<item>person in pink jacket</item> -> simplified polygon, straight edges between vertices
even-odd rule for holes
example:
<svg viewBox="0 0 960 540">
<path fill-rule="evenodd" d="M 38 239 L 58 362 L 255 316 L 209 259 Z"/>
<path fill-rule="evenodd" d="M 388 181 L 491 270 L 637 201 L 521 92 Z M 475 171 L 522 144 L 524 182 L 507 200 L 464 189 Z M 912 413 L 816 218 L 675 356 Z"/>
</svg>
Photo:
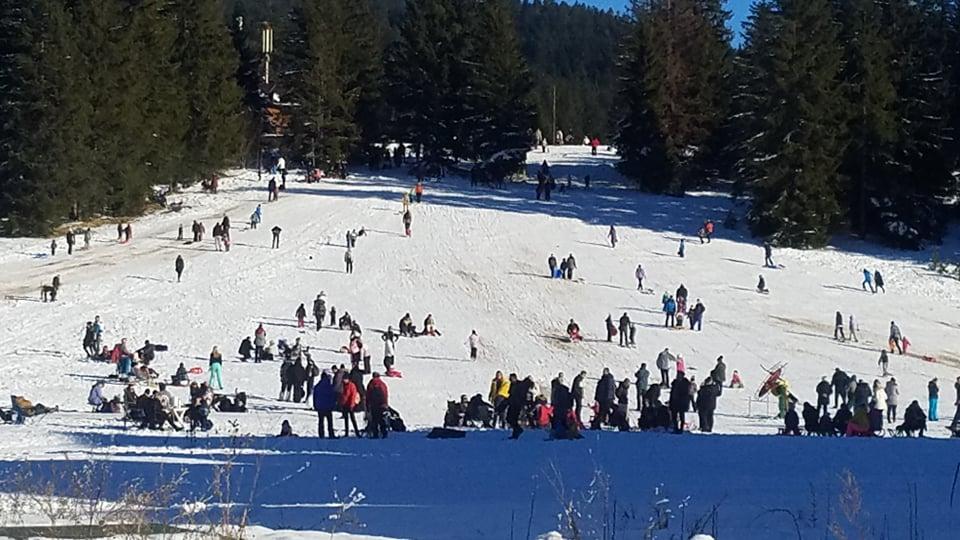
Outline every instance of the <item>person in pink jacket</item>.
<svg viewBox="0 0 960 540">
<path fill-rule="evenodd" d="M 676 371 L 686 373 L 685 364 L 684 357 L 683 359 L 682 355 L 678 355 L 676 361 Z"/>
</svg>

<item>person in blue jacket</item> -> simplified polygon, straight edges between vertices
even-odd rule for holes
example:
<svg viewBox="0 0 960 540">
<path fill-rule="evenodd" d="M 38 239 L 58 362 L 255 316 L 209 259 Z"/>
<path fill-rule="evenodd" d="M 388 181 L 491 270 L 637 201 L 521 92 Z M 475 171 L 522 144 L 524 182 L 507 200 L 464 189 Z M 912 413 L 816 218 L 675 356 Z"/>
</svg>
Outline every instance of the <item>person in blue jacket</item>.
<svg viewBox="0 0 960 540">
<path fill-rule="evenodd" d="M 665 327 L 671 328 L 676 325 L 675 318 L 677 307 L 677 303 L 672 295 L 667 298 L 668 299 L 664 302 L 663 309 L 666 315 L 665 323 Z"/>
<path fill-rule="evenodd" d="M 862 283 L 862 287 L 865 291 L 869 289 L 872 293 L 876 293 L 876 289 L 873 286 L 872 280 L 873 274 L 867 269 L 863 269 L 863 273 L 864 279 Z"/>
<path fill-rule="evenodd" d="M 336 438 L 333 425 L 333 412 L 336 406 L 336 397 L 330 373 L 325 369 L 318 383 L 314 386 L 313 395 L 313 406 L 318 415 L 318 436 L 325 439 L 324 421 L 326 420 L 329 433 L 329 438 Z"/>
</svg>

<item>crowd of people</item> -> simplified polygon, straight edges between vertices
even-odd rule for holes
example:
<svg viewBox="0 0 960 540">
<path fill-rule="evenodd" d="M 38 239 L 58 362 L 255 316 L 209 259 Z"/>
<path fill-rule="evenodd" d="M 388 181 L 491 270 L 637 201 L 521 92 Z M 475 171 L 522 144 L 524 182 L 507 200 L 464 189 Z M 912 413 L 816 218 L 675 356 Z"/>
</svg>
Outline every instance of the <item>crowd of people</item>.
<svg viewBox="0 0 960 540">
<path fill-rule="evenodd" d="M 547 429 L 554 438 L 576 439 L 584 429 L 603 429 L 683 432 L 688 430 L 713 431 L 715 412 L 726 388 L 744 388 L 739 372 L 734 369 L 728 380 L 724 356 L 719 357 L 707 376 L 698 382 L 683 357 L 665 349 L 656 355 L 653 374 L 644 362 L 631 377 L 618 378 L 606 367 L 593 379 L 583 370 L 569 383 L 561 372 L 544 389 L 530 376 L 497 372 L 486 396 L 479 393 L 448 402 L 443 424 L 450 427 L 509 428 L 514 440 L 526 429 Z M 293 341 L 269 341 L 262 323 L 238 345 L 241 362 L 279 361 L 279 401 L 310 404 L 318 417 L 318 437 L 337 438 L 333 415 L 339 412 L 344 435 L 382 437 L 403 425 L 398 413 L 390 407 L 386 378 L 402 376 L 396 368 L 399 339 L 442 335 L 429 313 L 418 331 L 409 312 L 400 319 L 396 333 L 391 326 L 379 336 L 383 344 L 383 372 L 372 370 L 372 356 L 359 322 L 346 310 L 339 316 L 322 290 L 311 303 L 300 303 L 294 312 L 297 329 L 304 329 L 311 314 L 318 332 L 327 324 L 350 333 L 348 343 L 340 349 L 351 360 L 321 369 L 299 337 Z M 150 364 L 167 347 L 147 341 L 135 351 L 124 338 L 110 348 L 103 344 L 104 326 L 98 316 L 84 328 L 83 348 L 89 359 L 116 364 L 116 379 L 127 384 L 123 396 L 105 397 L 103 380 L 91 387 L 87 402 L 98 412 L 120 414 L 144 428 L 211 429 L 210 411 L 245 412 L 246 394 L 223 395 L 223 356 L 215 346 L 209 356 L 207 382 L 191 381 L 194 374 L 181 363 L 168 384 Z M 816 385 L 816 405 L 804 401 L 800 414 L 793 396 L 785 392 L 781 414 L 784 434 L 801 434 L 800 423 L 808 434 L 864 436 L 883 433 L 883 425 L 898 422 L 899 386 L 889 374 L 890 353 L 906 354 L 910 343 L 894 321 L 890 322 L 888 346 L 877 361 L 885 381 L 876 378 L 872 384 L 837 369 L 830 381 L 825 378 Z M 665 327 L 702 331 L 706 306 L 700 298 L 691 303 L 688 289 L 682 282 L 673 294 L 665 292 L 660 300 Z M 928 420 L 938 420 L 939 386 L 935 378 L 929 382 L 927 412 L 914 400 L 906 409 L 895 433 L 923 435 Z M 635 347 L 637 325 L 625 311 L 617 320 L 609 313 L 605 320 L 607 342 L 618 336 L 619 347 Z M 859 342 L 860 329 L 854 315 L 835 312 L 834 340 Z M 404 236 L 412 236 L 411 202 L 421 203 L 424 191 L 422 178 L 401 197 Z M 559 262 L 553 253 L 547 259 L 550 278 L 573 280 L 578 263 L 572 253 Z M 231 251 L 231 219 L 225 214 L 212 228 L 215 251 Z M 546 160 L 537 173 L 537 198 L 549 200 L 556 185 Z M 352 274 L 357 241 L 366 231 L 361 228 L 346 231 L 345 273 Z M 886 292 L 881 272 L 863 269 L 863 291 Z M 715 230 L 713 220 L 705 220 L 697 232 L 701 245 L 710 243 Z M 168 385 L 190 386 L 189 402 L 181 406 L 168 389 Z M 467 339 L 470 358 L 476 361 L 481 341 L 475 330 Z M 282 165 L 283 186 L 271 178 L 267 202 L 277 201 L 277 192 L 285 188 L 285 169 Z M 580 327 L 572 318 L 566 329 L 571 343 L 584 340 Z M 256 230 L 264 218 L 260 203 L 249 217 L 249 227 Z M 638 291 L 645 291 L 646 270 L 639 263 L 634 274 Z M 192 242 L 204 242 L 205 224 L 193 221 Z M 118 241 L 129 242 L 133 235 L 131 225 L 118 224 Z M 764 267 L 775 268 L 772 244 L 764 243 Z M 956 433 L 960 419 L 960 377 L 955 384 L 958 410 L 951 427 Z M 614 225 L 610 225 L 606 236 L 612 249 L 621 240 Z M 279 249 L 281 228 L 272 227 L 272 248 Z M 175 266 L 179 282 L 184 271 L 184 259 L 178 255 Z M 73 251 L 77 233 L 67 232 L 68 254 Z M 756 291 L 769 293 L 761 274 Z M 136 393 L 136 382 L 152 386 L 141 394 Z M 285 422 L 280 435 L 293 435 L 289 422 Z M 685 257 L 685 241 L 681 239 L 677 256 Z M 86 248 L 91 234 L 88 229 L 82 233 Z M 588 399 L 587 383 L 593 384 L 592 400 Z M 363 430 L 358 429 L 357 413 L 362 416 Z M 51 242 L 51 255 L 57 251 L 56 239 Z M 178 229 L 178 240 L 183 240 L 183 225 Z M 828 411 L 832 395 L 835 413 Z M 630 412 L 639 413 L 633 421 Z"/>
</svg>

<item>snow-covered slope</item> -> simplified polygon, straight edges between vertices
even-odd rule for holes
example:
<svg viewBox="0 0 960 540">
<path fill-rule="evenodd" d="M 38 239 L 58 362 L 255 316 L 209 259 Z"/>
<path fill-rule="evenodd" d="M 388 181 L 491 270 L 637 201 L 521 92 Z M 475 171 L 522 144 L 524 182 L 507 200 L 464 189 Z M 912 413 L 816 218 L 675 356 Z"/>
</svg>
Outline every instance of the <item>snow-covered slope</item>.
<svg viewBox="0 0 960 540">
<path fill-rule="evenodd" d="M 145 339 L 169 345 L 171 351 L 159 354 L 154 366 L 166 377 L 180 364 L 203 367 L 213 345 L 225 352 L 224 385 L 251 393 L 251 414 L 214 416 L 218 433 L 273 434 L 285 418 L 303 435 L 315 431 L 315 416 L 303 405 L 277 402 L 279 363 L 239 363 L 236 347 L 262 321 L 271 340 L 303 338 L 321 367 L 350 362 L 339 350 L 348 340 L 345 331 L 296 329 L 294 310 L 323 291 L 340 314 L 349 310 L 372 339 L 409 311 L 418 327 L 430 312 L 444 335 L 399 341 L 397 367 L 405 377 L 387 380 L 392 404 L 414 428 L 440 424 L 447 400 L 486 391 L 495 370 L 533 375 L 545 392 L 558 371 L 569 380 L 583 368 L 594 378 L 607 366 L 619 380 L 630 378 L 642 361 L 650 366 L 664 346 L 685 356 L 689 371 L 701 381 L 721 354 L 743 377 L 747 388 L 723 392 L 715 428 L 720 433 L 776 433 L 776 403 L 750 401 L 765 374 L 763 367 L 784 361 L 793 394 L 812 402 L 817 381 L 838 366 L 871 382 L 880 376 L 876 361 L 893 319 L 910 339 L 915 356 L 891 356 L 891 369 L 901 386 L 901 411 L 914 398 L 926 407 L 926 382 L 938 376 L 942 390 L 941 418 L 952 418 L 953 382 L 960 373 L 960 294 L 956 281 L 926 271 L 924 254 L 890 251 L 851 241 L 838 248 L 809 251 L 777 250 L 773 257 L 783 268 L 763 269 L 763 250 L 743 232 L 720 226 L 731 203 L 726 196 L 701 192 L 682 199 L 643 195 L 617 185 L 611 153 L 593 157 L 581 147 L 554 147 L 549 154 L 530 154 L 531 171 L 546 156 L 556 177 L 574 176 L 574 189 L 537 202 L 530 184 L 490 191 L 453 178 L 428 183 L 423 204 L 413 205 L 413 236 L 403 237 L 400 198 L 414 183 L 407 175 L 361 173 L 344 180 L 308 185 L 291 181 L 278 202 L 267 204 L 264 188 L 249 172 L 223 180 L 220 194 L 184 193 L 185 210 L 136 219 L 132 244 L 118 245 L 114 227 L 97 229 L 92 249 L 67 256 L 63 240 L 55 258 L 48 255 L 49 239 L 0 240 L 0 393 L 24 395 L 37 402 L 83 412 L 90 385 L 113 371 L 113 365 L 84 362 L 81 344 L 84 323 L 99 314 L 107 328 L 104 343 L 111 346 L 125 336 L 136 347 Z M 76 433 L 112 433 L 122 425 L 108 414 L 60 413 L 26 426 L 0 426 L 0 457 L 45 460 L 54 451 L 84 452 L 90 443 Z M 663 329 L 659 295 L 684 284 L 707 308 L 702 332 Z M 229 253 L 215 252 L 212 239 L 191 246 L 175 240 L 177 225 L 183 224 L 188 238 L 193 219 L 205 222 L 208 233 L 225 212 L 232 218 L 234 246 Z M 603 318 L 625 312 L 640 325 L 637 348 L 625 349 L 605 342 Z M 832 338 L 833 314 L 856 314 L 861 330 L 859 343 L 836 343 Z M 576 255 L 579 281 L 547 280 L 546 258 Z M 368 231 L 354 251 L 355 273 L 343 273 L 344 231 L 362 226 Z M 880 269 L 888 292 L 873 295 L 860 290 L 861 268 Z M 59 274 L 64 285 L 57 303 L 39 303 L 39 286 Z M 578 320 L 588 339 L 574 346 L 559 339 L 570 318 Z M 695 230 L 707 218 L 719 223 L 713 243 L 700 246 Z M 638 294 L 633 274 L 638 262 L 644 265 L 653 294 Z M 482 338 L 481 358 L 471 363 L 465 341 L 474 328 Z M 244 222 L 259 202 L 265 214 L 259 230 L 248 230 Z M 183 283 L 175 283 L 174 260 L 180 254 L 187 260 Z M 613 250 L 604 240 L 610 223 L 617 226 L 621 243 Z M 270 249 L 270 227 L 283 227 L 280 249 Z M 772 294 L 759 296 L 753 289 L 761 272 Z M 383 352 L 380 340 L 371 339 L 375 367 Z M 686 258 L 675 256 L 680 237 L 688 238 Z M 943 420 L 931 428 L 931 435 L 946 436 Z M 107 385 L 108 396 L 122 392 L 122 385 Z M 591 190 L 582 188 L 586 174 L 593 179 Z"/>
</svg>

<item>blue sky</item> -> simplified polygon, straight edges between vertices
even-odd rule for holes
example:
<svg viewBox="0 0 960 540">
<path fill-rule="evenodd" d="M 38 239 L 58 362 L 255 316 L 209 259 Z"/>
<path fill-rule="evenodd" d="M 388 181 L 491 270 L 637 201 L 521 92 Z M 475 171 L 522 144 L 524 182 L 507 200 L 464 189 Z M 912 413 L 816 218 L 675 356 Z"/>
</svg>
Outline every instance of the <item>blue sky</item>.
<svg viewBox="0 0 960 540">
<path fill-rule="evenodd" d="M 730 24 L 736 35 L 735 42 L 739 42 L 739 35 L 741 27 L 741 23 L 749 13 L 749 8 L 753 0 L 726 0 L 727 7 L 733 14 Z M 622 10 L 630 4 L 629 0 L 579 0 L 585 3 L 603 8 L 612 8 L 618 10 Z M 573 4 L 577 0 L 565 0 Z"/>
</svg>

